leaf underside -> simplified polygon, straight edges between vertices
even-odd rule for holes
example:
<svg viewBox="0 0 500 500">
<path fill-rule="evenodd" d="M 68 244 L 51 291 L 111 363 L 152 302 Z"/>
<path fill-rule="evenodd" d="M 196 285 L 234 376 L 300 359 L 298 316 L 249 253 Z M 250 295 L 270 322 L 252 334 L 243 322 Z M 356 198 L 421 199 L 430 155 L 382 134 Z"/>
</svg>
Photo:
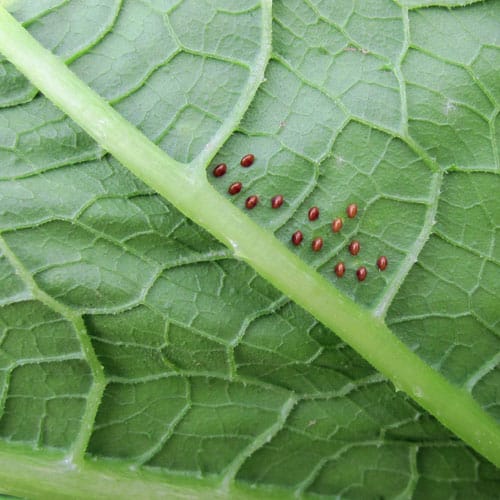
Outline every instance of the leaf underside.
<svg viewBox="0 0 500 500">
<path fill-rule="evenodd" d="M 0 60 L 0 438 L 6 443 L 19 443 L 38 450 L 60 449 L 190 477 L 214 476 L 223 483 L 235 481 L 257 486 L 278 486 L 292 493 L 362 498 L 494 498 L 500 487 L 500 473 L 387 381 L 350 348 L 216 241 L 130 174 L 25 80 L 9 63 Z M 243 210 L 246 196 L 257 193 L 262 201 L 249 215 L 290 247 L 290 235 L 300 228 L 305 243 L 293 250 L 346 294 L 385 319 L 396 335 L 449 381 L 469 391 L 485 411 L 500 421 L 500 244 L 496 241 L 500 226 L 500 118 L 500 2 L 286 0 L 273 3 L 273 54 L 264 81 L 243 120 L 206 170 L 212 184 L 225 195 L 230 182 L 241 181 L 245 189 L 231 200 Z M 67 61 L 70 68 L 159 146 L 180 162 L 196 162 L 238 100 L 260 52 L 261 12 L 256 0 L 43 1 L 14 1 L 10 10 L 42 44 Z M 103 393 L 96 394 L 96 367 L 87 361 L 80 339 L 87 335 L 106 375 Z M 241 169 L 239 159 L 249 151 L 257 156 L 252 168 Z M 335 217 L 344 217 L 343 232 L 333 236 L 329 223 Z M 320 235 L 326 241 L 322 252 L 312 253 L 309 242 Z M 354 258 L 346 248 L 352 238 L 361 241 L 362 251 Z M 360 208 L 356 219 L 346 219 L 345 206 L 354 201 Z M 283 207 L 273 211 L 268 200 L 278 193 L 286 198 Z M 337 280 L 332 268 L 339 261 L 346 262 L 346 277 Z M 226 161 L 229 173 L 214 179 L 211 168 Z M 369 268 L 367 280 L 359 284 L 354 271 L 362 264 Z M 316 204 L 322 213 L 316 222 L 307 221 L 307 209 Z M 379 255 L 386 255 L 390 266 L 382 273 L 374 265 Z M 100 403 L 95 420 L 89 408 L 89 393 Z M 87 446 L 78 450 L 85 428 L 93 429 Z"/>
</svg>

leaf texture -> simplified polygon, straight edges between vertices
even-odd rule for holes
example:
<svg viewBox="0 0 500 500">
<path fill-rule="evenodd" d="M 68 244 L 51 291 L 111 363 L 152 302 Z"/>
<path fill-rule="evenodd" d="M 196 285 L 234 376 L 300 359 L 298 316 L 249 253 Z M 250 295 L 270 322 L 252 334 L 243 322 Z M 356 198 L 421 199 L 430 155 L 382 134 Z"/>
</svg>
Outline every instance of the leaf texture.
<svg viewBox="0 0 500 500">
<path fill-rule="evenodd" d="M 234 484 L 281 488 L 282 495 L 316 495 L 343 498 L 495 498 L 500 484 L 499 470 L 460 441 L 333 334 L 133 176 L 29 84 L 7 61 L 0 61 L 0 436 L 8 446 L 18 443 L 48 454 L 55 448 L 91 460 L 115 459 L 135 468 L 185 475 L 194 483 L 211 477 L 223 488 Z M 381 1 L 361 2 L 293 0 L 273 4 L 273 52 L 263 83 L 244 117 L 206 169 L 211 184 L 225 196 L 229 183 L 241 180 L 245 189 L 231 200 L 244 211 L 245 197 L 256 193 L 262 201 L 249 215 L 292 249 L 290 235 L 300 228 L 305 243 L 293 250 L 343 292 L 385 320 L 399 338 L 452 383 L 470 392 L 488 414 L 500 419 L 500 314 L 499 193 L 500 3 Z M 207 160 L 206 152 L 240 99 L 261 55 L 261 5 L 255 1 L 70 1 L 16 2 L 9 8 L 41 43 L 67 61 L 71 69 L 171 156 L 184 163 Z M 229 166 L 226 176 L 215 179 L 210 170 L 221 161 Z M 334 235 L 329 227 L 334 217 L 344 217 L 343 232 Z M 240 158 L 251 151 L 257 159 L 249 169 L 239 167 Z M 346 276 L 338 280 L 332 269 L 340 259 L 347 264 Z M 359 215 L 351 220 L 344 215 L 347 203 L 358 203 Z M 363 251 L 352 257 L 346 247 L 353 238 L 359 240 Z M 284 205 L 275 211 L 269 201 L 276 193 L 284 195 Z M 381 254 L 388 257 L 388 269 L 381 273 L 374 264 Z M 320 207 L 320 218 L 310 223 L 306 215 L 310 206 Z M 359 283 L 354 270 L 366 264 L 369 278 Z M 323 251 L 311 252 L 310 240 L 324 237 Z"/>
</svg>

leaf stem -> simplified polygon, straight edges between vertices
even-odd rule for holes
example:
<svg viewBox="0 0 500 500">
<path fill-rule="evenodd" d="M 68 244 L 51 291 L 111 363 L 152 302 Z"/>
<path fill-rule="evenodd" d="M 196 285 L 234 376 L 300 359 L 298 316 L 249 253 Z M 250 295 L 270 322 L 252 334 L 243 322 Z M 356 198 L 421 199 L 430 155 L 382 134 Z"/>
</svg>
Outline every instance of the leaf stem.
<svg viewBox="0 0 500 500">
<path fill-rule="evenodd" d="M 134 467 L 130 464 L 109 460 L 86 461 L 76 467 L 65 459 L 62 453 L 44 450 L 39 452 L 8 444 L 0 444 L 0 493 L 6 493 L 23 498 L 55 500 L 59 499 L 86 500 L 90 498 L 96 500 L 122 498 L 169 499 L 176 500 L 197 499 L 201 498 L 241 500 L 265 498 L 274 499 L 287 498 L 286 492 L 277 488 L 252 488 L 243 484 L 233 484 L 223 491 L 214 479 L 198 479 L 194 481 L 184 476 L 168 475 L 151 469 Z"/>
<path fill-rule="evenodd" d="M 496 465 L 500 467 L 500 427 L 465 390 L 453 385 L 418 357 L 390 331 L 384 322 L 345 296 L 287 248 L 269 232 L 256 224 L 211 187 L 203 173 L 197 170 L 196 173 L 168 156 L 114 110 L 101 98 L 79 79 L 59 60 L 32 38 L 4 9 L 0 7 L 0 49 L 43 93 L 87 131 L 101 145 L 141 179 L 170 201 L 188 217 L 203 227 L 234 251 L 235 256 L 251 265 L 256 271 L 336 333 L 393 382 L 398 390 L 403 390 L 457 435 Z M 270 1 L 263 1 L 262 8 L 270 8 Z"/>
</svg>

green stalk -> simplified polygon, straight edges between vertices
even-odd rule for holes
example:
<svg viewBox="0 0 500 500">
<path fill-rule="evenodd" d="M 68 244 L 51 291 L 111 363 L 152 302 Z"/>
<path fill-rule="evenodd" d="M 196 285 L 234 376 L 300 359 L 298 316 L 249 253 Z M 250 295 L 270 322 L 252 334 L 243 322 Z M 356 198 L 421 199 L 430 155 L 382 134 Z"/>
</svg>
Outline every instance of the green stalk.
<svg viewBox="0 0 500 500">
<path fill-rule="evenodd" d="M 383 322 L 345 296 L 290 251 L 269 232 L 254 223 L 237 208 L 210 186 L 204 173 L 198 169 L 194 170 L 172 159 L 117 113 L 100 97 L 81 81 L 58 59 L 38 43 L 0 6 L 0 51 L 50 99 L 81 126 L 100 144 L 136 175 L 168 200 L 188 217 L 206 229 L 227 246 L 233 250 L 235 257 L 245 261 L 261 275 L 332 330 L 393 382 L 398 390 L 404 391 L 474 449 L 500 467 L 500 428 L 466 391 L 451 384 L 440 374 L 425 363 L 395 336 Z M 270 1 L 263 1 L 263 10 L 270 13 Z"/>
<path fill-rule="evenodd" d="M 190 477 L 170 475 L 151 469 L 135 469 L 126 464 L 112 460 L 87 461 L 77 467 L 68 462 L 62 454 L 47 451 L 37 452 L 10 445 L 0 445 L 0 492 L 7 492 L 20 498 L 56 500 L 61 499 L 81 500 L 120 499 L 125 498 L 183 500 L 201 498 L 217 500 L 246 500 L 266 498 L 273 499 L 287 498 L 286 492 L 277 488 L 260 488 L 256 489 L 240 484 L 230 485 L 228 489 L 220 489 L 218 483 L 213 479 L 198 479 L 194 482 Z"/>
</svg>

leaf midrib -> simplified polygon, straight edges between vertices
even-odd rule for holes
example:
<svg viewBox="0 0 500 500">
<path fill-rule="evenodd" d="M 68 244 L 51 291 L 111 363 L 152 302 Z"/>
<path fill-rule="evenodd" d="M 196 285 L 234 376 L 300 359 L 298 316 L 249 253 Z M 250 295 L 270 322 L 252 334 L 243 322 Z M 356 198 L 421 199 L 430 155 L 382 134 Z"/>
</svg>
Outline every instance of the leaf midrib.
<svg viewBox="0 0 500 500">
<path fill-rule="evenodd" d="M 64 66 L 29 36 L 4 10 L 0 8 L 0 49 L 51 99 L 74 119 L 119 160 L 196 222 L 207 229 L 233 250 L 235 255 L 255 268 L 260 274 L 309 311 L 351 345 L 378 369 L 452 430 L 494 463 L 500 464 L 500 450 L 494 444 L 500 441 L 500 430 L 492 418 L 483 411 L 470 395 L 455 387 L 427 365 L 395 337 L 385 324 L 344 296 L 264 230 L 249 219 L 211 188 L 205 177 L 205 165 L 196 162 L 195 172 L 187 172 L 184 166 L 170 158 L 115 112 Z M 262 0 L 262 8 L 270 14 L 270 1 Z M 220 137 L 221 145 L 231 133 L 229 128 Z M 214 156 L 217 149 L 209 149 L 205 162 Z M 295 286 L 297 279 L 304 285 L 298 291 Z M 233 119 L 243 115 L 244 109 L 233 115 Z M 227 218 L 221 223 L 219 213 L 224 213 Z M 418 386 L 415 385 L 415 373 L 419 373 Z M 247 106 L 252 99 L 246 99 Z"/>
</svg>

